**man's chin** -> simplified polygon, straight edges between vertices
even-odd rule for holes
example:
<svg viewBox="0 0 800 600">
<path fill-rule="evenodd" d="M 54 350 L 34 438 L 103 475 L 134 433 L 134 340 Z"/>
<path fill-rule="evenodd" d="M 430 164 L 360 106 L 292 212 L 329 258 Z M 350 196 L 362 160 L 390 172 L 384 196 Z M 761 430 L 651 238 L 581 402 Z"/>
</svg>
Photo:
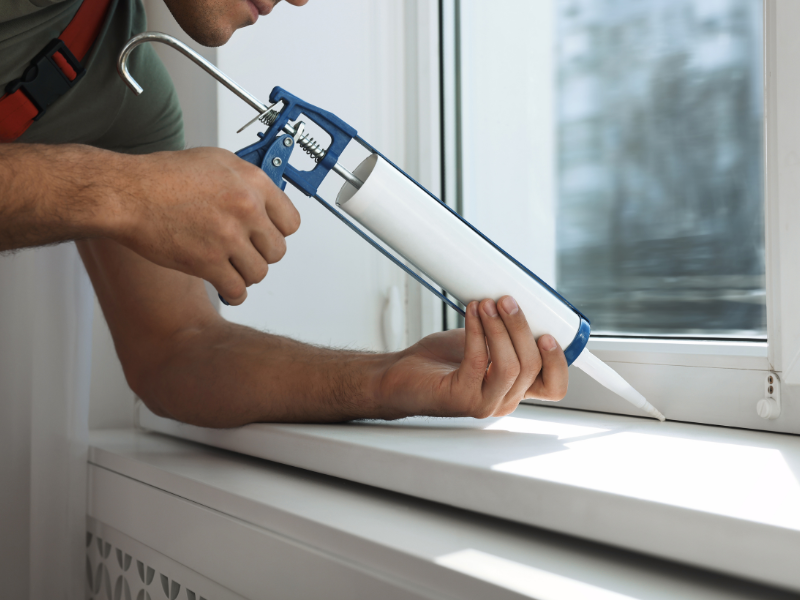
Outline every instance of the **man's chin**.
<svg viewBox="0 0 800 600">
<path fill-rule="evenodd" d="M 186 33 L 196 42 L 201 45 L 207 47 L 218 47 L 223 45 L 228 42 L 237 28 L 233 26 L 223 26 L 216 28 L 183 28 Z"/>
<path fill-rule="evenodd" d="M 258 18 L 259 14 L 258 6 L 268 0 L 165 0 L 165 3 L 184 32 L 199 44 L 209 47 L 217 47 L 227 43 L 237 29 L 254 24 Z"/>
</svg>

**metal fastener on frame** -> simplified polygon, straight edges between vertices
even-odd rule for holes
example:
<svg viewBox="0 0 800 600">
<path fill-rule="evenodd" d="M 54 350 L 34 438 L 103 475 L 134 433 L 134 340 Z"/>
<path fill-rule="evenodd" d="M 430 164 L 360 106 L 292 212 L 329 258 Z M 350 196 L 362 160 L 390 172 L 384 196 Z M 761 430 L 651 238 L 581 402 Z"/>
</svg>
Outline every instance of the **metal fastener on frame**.
<svg viewBox="0 0 800 600">
<path fill-rule="evenodd" d="M 770 372 L 765 378 L 765 397 L 759 400 L 756 407 L 758 415 L 762 418 L 769 420 L 775 420 L 780 416 L 782 408 L 781 404 L 780 385 L 780 381 L 777 374 Z"/>
</svg>

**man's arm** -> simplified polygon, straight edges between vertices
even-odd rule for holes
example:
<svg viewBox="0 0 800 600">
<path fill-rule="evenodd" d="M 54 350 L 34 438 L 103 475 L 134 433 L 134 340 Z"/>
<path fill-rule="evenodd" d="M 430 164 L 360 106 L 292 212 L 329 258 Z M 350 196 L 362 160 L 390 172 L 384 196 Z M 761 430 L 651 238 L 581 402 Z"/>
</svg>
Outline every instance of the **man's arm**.
<svg viewBox="0 0 800 600">
<path fill-rule="evenodd" d="M 298 230 L 301 217 L 286 195 L 258 168 L 219 148 L 201 148 L 176 152 L 161 152 L 142 156 L 126 155 L 81 145 L 0 144 L 0 252 L 70 240 L 105 238 L 115 240 L 156 264 L 208 280 L 232 304 L 240 304 L 246 297 L 246 287 L 265 278 L 269 265 L 281 259 L 286 250 L 285 237 Z"/>
<path fill-rule="evenodd" d="M 56 243 L 69 240 L 112 235 L 122 227 L 123 213 L 120 197 L 116 190 L 113 173 L 125 170 L 125 156 L 81 145 L 48 146 L 44 145 L 0 144 L 0 252 Z"/>
<path fill-rule="evenodd" d="M 79 242 L 79 247 L 107 320 L 129 384 L 154 412 L 193 424 L 214 427 L 230 427 L 252 422 L 337 422 L 360 418 L 398 418 L 414 414 L 482 417 L 511 413 L 524 396 L 558 400 L 566 393 L 567 369 L 563 353 L 550 335 L 541 337 L 538 347 L 520 311 L 507 311 L 502 300 L 497 307 L 490 300 L 469 305 L 466 329 L 431 336 L 407 350 L 390 354 L 372 354 L 319 348 L 226 322 L 214 310 L 199 279 L 152 264 L 123 246 L 105 239 Z"/>
</svg>

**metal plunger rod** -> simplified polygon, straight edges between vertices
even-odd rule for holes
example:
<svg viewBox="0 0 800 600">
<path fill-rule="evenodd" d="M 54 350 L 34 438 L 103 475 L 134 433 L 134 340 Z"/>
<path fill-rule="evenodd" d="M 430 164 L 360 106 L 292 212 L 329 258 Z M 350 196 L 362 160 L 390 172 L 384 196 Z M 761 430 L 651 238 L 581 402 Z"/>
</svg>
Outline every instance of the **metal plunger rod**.
<svg viewBox="0 0 800 600">
<path fill-rule="evenodd" d="M 170 35 L 158 32 L 144 32 L 130 39 L 119 55 L 117 66 L 118 73 L 130 88 L 138 95 L 142 94 L 143 89 L 129 72 L 127 63 L 132 51 L 138 46 L 146 42 L 159 42 L 167 45 L 182 53 L 260 113 L 265 112 L 268 108 L 252 95 L 237 84 L 210 62 L 183 43 Z"/>
<path fill-rule="evenodd" d="M 179 51 L 257 111 L 261 115 L 267 112 L 269 108 L 227 76 L 214 65 L 183 43 L 170 35 L 158 32 L 144 32 L 134 37 L 125 45 L 118 58 L 117 69 L 120 76 L 135 94 L 139 95 L 143 93 L 143 89 L 131 75 L 128 69 L 128 60 L 133 50 L 139 45 L 146 42 L 158 42 L 163 43 Z M 350 184 L 359 190 L 364 183 L 337 162 L 331 169 Z M 296 136 L 296 130 L 293 126 L 287 123 L 282 129 L 287 135 Z"/>
</svg>

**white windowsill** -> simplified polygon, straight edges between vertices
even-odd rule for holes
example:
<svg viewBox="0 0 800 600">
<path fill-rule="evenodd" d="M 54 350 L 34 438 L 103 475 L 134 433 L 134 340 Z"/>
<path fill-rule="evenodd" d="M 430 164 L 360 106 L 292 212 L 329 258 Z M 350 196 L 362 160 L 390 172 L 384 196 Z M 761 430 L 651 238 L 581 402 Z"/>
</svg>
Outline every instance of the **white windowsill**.
<svg viewBox="0 0 800 600">
<path fill-rule="evenodd" d="M 146 432 L 130 430 L 93 431 L 89 456 L 90 472 L 88 517 L 102 528 L 104 538 L 113 541 L 115 531 L 136 540 L 146 561 L 148 547 L 216 584 L 218 598 L 277 597 L 346 599 L 361 598 L 499 600 L 529 597 L 542 599 L 655 600 L 690 598 L 701 600 L 789 600 L 790 594 L 737 579 L 709 573 L 512 523 L 305 471 Z"/>
<path fill-rule="evenodd" d="M 795 556 L 800 545 L 800 437 L 712 427 L 533 406 L 521 406 L 513 416 L 485 421 L 414 418 L 392 423 L 359 423 L 344 425 L 255 425 L 224 431 L 197 428 L 162 419 L 143 409 L 139 420 L 145 428 L 336 477 L 673 560 L 800 591 L 800 577 Z"/>
</svg>

